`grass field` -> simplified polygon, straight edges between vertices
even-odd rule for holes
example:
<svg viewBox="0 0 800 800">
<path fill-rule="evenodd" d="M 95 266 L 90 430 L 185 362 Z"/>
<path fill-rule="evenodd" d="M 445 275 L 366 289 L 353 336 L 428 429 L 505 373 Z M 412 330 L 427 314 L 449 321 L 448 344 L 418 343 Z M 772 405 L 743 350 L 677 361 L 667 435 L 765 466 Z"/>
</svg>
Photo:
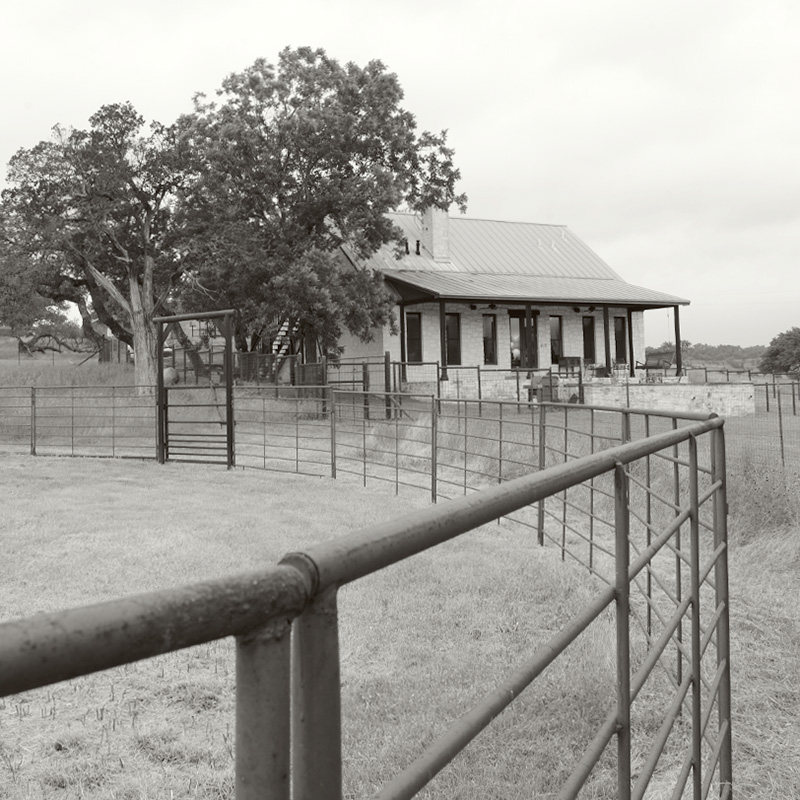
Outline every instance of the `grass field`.
<svg viewBox="0 0 800 800">
<path fill-rule="evenodd" d="M 403 512 L 426 501 L 307 477 L 172 464 L 15 457 L 0 457 L 5 499 L 1 527 L 0 616 L 2 620 L 253 569 L 271 563 L 287 551 Z M 422 746 L 575 613 L 596 590 L 584 571 L 559 561 L 556 549 L 540 549 L 509 526 L 495 524 L 343 589 L 341 598 L 345 776 L 346 797 L 366 797 L 418 753 Z M 0 700 L 0 798 L 232 798 L 233 652 L 228 640 Z M 797 518 L 790 515 L 794 488 L 785 483 L 772 500 L 773 516 L 749 516 L 754 496 L 764 497 L 776 483 L 775 475 L 732 482 L 732 580 L 735 778 L 738 798 L 783 798 L 797 796 L 800 785 L 800 580 Z M 612 621 L 606 619 L 515 704 L 431 785 L 425 797 L 500 798 L 545 797 L 566 775 L 571 762 L 606 711 L 614 682 Z M 613 762 L 603 762 L 582 797 L 611 796 Z M 635 723 L 645 729 L 658 723 L 657 706 L 642 702 Z M 656 779 L 651 797 L 668 796 L 669 762 Z"/>
</svg>

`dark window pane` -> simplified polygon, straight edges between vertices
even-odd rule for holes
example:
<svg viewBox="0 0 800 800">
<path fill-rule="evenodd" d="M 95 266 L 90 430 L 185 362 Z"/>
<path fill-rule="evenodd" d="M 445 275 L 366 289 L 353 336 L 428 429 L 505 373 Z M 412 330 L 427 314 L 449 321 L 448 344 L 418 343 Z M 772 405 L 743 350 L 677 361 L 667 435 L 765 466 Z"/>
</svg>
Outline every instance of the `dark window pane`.
<svg viewBox="0 0 800 800">
<path fill-rule="evenodd" d="M 615 361 L 622 363 L 627 363 L 627 325 L 625 317 L 614 317 L 615 343 Z"/>
<path fill-rule="evenodd" d="M 483 315 L 483 340 L 484 364 L 491 365 L 497 364 L 497 340 L 496 319 L 496 315 Z"/>
<path fill-rule="evenodd" d="M 423 361 L 422 354 L 421 314 L 417 312 L 406 314 L 406 328 L 407 350 L 406 357 L 408 362 L 419 362 Z"/>
<path fill-rule="evenodd" d="M 445 314 L 446 340 L 446 365 L 461 365 L 460 337 L 460 318 L 458 314 Z"/>
<path fill-rule="evenodd" d="M 550 316 L 551 343 L 551 364 L 558 364 L 563 354 L 562 349 L 562 320 L 561 316 Z"/>
<path fill-rule="evenodd" d="M 595 340 L 595 321 L 594 317 L 583 317 L 583 355 L 586 363 L 595 363 L 596 359 Z"/>
</svg>

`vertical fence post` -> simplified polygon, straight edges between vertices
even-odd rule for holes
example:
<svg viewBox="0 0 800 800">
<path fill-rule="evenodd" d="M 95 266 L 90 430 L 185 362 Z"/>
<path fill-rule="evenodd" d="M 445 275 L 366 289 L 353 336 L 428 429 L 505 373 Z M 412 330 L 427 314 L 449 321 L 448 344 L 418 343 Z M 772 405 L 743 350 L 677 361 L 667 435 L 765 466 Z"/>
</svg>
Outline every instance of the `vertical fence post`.
<svg viewBox="0 0 800 800">
<path fill-rule="evenodd" d="M 620 434 L 621 438 L 621 443 L 624 444 L 630 442 L 631 438 L 631 424 L 630 415 L 627 409 L 621 409 L 621 430 Z"/>
<path fill-rule="evenodd" d="M 70 445 L 71 455 L 74 456 L 75 452 L 74 445 L 75 447 L 75 388 L 74 386 L 70 388 Z"/>
<path fill-rule="evenodd" d="M 594 533 L 595 511 L 595 477 L 590 478 L 589 491 L 590 495 L 589 502 L 589 570 L 593 575 L 594 569 L 593 559 L 594 551 Z M 593 407 L 590 410 L 590 453 L 594 455 L 595 449 L 595 413 Z"/>
<path fill-rule="evenodd" d="M 646 514 L 646 547 L 650 547 L 652 539 L 652 474 L 651 457 L 648 453 L 645 459 L 645 478 L 647 489 L 645 494 Z M 647 617 L 647 630 L 648 650 L 651 644 L 652 636 L 652 578 L 653 574 L 652 565 L 648 560 L 646 575 Z M 644 414 L 644 429 L 645 439 L 650 438 L 650 414 Z"/>
<path fill-rule="evenodd" d="M 541 402 L 538 403 L 539 412 L 539 462 L 538 467 L 540 471 L 544 470 L 546 458 L 546 405 Z M 543 498 L 537 502 L 537 539 L 540 546 L 544 546 L 545 499 Z"/>
<path fill-rule="evenodd" d="M 463 490 L 465 496 L 467 494 L 468 480 L 468 416 L 466 413 L 466 400 L 465 402 L 464 432 L 463 435 L 464 448 L 463 457 Z M 459 418 L 459 425 L 460 423 L 460 416 Z"/>
<path fill-rule="evenodd" d="M 167 391 L 165 386 L 163 370 L 164 328 L 163 323 L 159 321 L 157 331 L 157 354 L 156 417 L 156 459 L 158 463 L 164 464 L 167 458 L 167 432 L 166 403 Z"/>
<path fill-rule="evenodd" d="M 229 470 L 235 466 L 235 428 L 233 382 L 234 374 L 234 359 L 232 343 L 233 329 L 233 314 L 226 314 L 223 318 L 224 335 L 225 341 L 224 347 L 223 366 L 225 375 L 226 431 L 226 463 Z"/>
<path fill-rule="evenodd" d="M 680 605 L 682 601 L 683 591 L 681 536 L 681 530 L 679 527 L 675 534 L 675 582 L 676 604 Z M 679 454 L 679 447 L 676 443 L 673 447 L 673 502 L 676 517 L 680 514 L 681 496 Z M 683 654 L 682 650 L 683 634 L 683 618 L 680 619 L 676 631 L 676 655 L 677 659 L 676 672 L 677 685 L 681 686 L 683 679 Z M 678 425 L 677 418 L 672 418 L 672 429 L 677 431 Z"/>
<path fill-rule="evenodd" d="M 702 690 L 700 597 L 699 505 L 698 457 L 696 437 L 692 434 L 689 439 L 689 458 L 690 526 L 690 588 L 692 600 L 691 609 L 692 711 L 692 760 L 693 794 L 694 800 L 699 800 L 702 796 L 702 717 L 701 694 Z"/>
<path fill-rule="evenodd" d="M 236 800 L 256 800 L 268 796 L 277 800 L 289 800 L 290 794 L 290 642 L 290 627 L 287 621 L 279 620 L 236 639 L 236 681 L 235 792 Z"/>
<path fill-rule="evenodd" d="M 300 450 L 299 442 L 300 436 L 300 423 L 301 411 L 300 398 L 296 397 L 295 400 L 295 412 L 294 416 L 295 420 L 295 472 L 299 474 Z"/>
<path fill-rule="evenodd" d="M 362 362 L 362 382 L 363 398 L 364 420 L 369 420 L 370 416 L 369 401 L 370 380 L 368 366 L 367 362 Z"/>
<path fill-rule="evenodd" d="M 778 423 L 779 437 L 781 461 L 782 468 L 785 468 L 785 446 L 782 407 L 781 392 L 778 390 L 777 397 L 777 409 Z"/>
<path fill-rule="evenodd" d="M 499 425 L 498 445 L 499 449 L 498 458 L 498 483 L 502 483 L 503 459 L 503 437 L 504 433 L 503 428 L 503 402 L 498 403 L 499 417 L 498 425 Z"/>
<path fill-rule="evenodd" d="M 566 487 L 562 493 L 562 521 L 561 544 L 561 559 L 565 562 L 568 503 L 567 504 L 568 491 Z M 563 451 L 564 463 L 567 463 L 569 459 L 568 450 L 569 434 L 569 423 L 568 419 L 569 415 L 569 406 L 565 405 L 563 407 L 564 430 L 563 443 Z"/>
<path fill-rule="evenodd" d="M 294 800 L 342 800 L 341 751 L 341 704 L 340 667 L 336 587 L 331 587 L 321 593 L 307 609 L 294 621 L 292 639 L 292 666 L 293 688 L 292 729 L 293 751 L 292 775 Z"/>
<path fill-rule="evenodd" d="M 329 407 L 330 423 L 330 444 L 331 466 L 331 477 L 335 479 L 337 476 L 337 458 L 336 435 L 337 430 L 336 419 L 337 414 L 336 410 L 335 395 L 332 389 L 330 392 L 331 398 Z"/>
<path fill-rule="evenodd" d="M 437 401 L 432 398 L 431 405 L 431 499 L 433 503 L 437 502 L 438 489 L 437 484 L 438 459 L 437 456 L 437 438 L 438 426 L 436 409 Z"/>
<path fill-rule="evenodd" d="M 390 420 L 392 416 L 391 395 L 391 363 L 389 350 L 384 353 L 384 381 L 385 403 L 385 416 L 386 420 Z"/>
<path fill-rule="evenodd" d="M 617 775 L 618 781 L 617 796 L 618 800 L 630 800 L 631 792 L 630 670 L 630 624 L 629 541 L 628 479 L 623 465 L 617 463 L 615 470 L 615 561 L 617 674 L 617 740 L 618 750 Z"/>
<path fill-rule="evenodd" d="M 722 482 L 716 493 L 714 503 L 714 539 L 715 549 L 722 548 L 715 564 L 715 580 L 716 608 L 721 611 L 717 625 L 717 656 L 718 668 L 722 674 L 719 686 L 718 703 L 718 735 L 724 739 L 720 748 L 719 773 L 721 792 L 732 787 L 731 685 L 730 676 L 730 626 L 729 603 L 727 514 L 728 515 L 725 440 L 723 428 L 718 428 L 713 433 L 712 445 L 714 449 L 713 480 Z"/>
<path fill-rule="evenodd" d="M 31 433 L 30 450 L 30 454 L 36 456 L 36 388 L 31 386 L 30 409 L 30 429 Z"/>
<path fill-rule="evenodd" d="M 363 469 L 363 486 L 367 487 L 367 460 L 368 456 L 367 452 L 366 433 L 366 418 L 362 417 L 362 447 Z"/>
</svg>

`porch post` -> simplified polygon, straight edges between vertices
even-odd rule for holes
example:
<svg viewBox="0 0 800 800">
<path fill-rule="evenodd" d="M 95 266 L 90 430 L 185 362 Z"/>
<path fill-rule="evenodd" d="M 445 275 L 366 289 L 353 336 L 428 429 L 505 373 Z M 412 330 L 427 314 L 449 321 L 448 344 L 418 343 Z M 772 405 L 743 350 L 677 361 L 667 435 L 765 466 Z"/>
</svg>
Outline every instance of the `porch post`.
<svg viewBox="0 0 800 800">
<path fill-rule="evenodd" d="M 627 327 L 628 339 L 629 361 L 629 374 L 631 378 L 635 377 L 635 362 L 634 343 L 632 317 L 632 309 L 628 306 L 627 313 Z"/>
<path fill-rule="evenodd" d="M 683 371 L 682 364 L 681 341 L 679 307 L 679 305 L 673 306 L 676 349 L 676 376 L 681 376 Z"/>
<path fill-rule="evenodd" d="M 405 312 L 405 304 L 400 301 L 399 308 L 400 348 L 401 374 L 400 378 L 403 383 L 407 380 L 406 369 L 407 356 L 406 335 Z"/>
<path fill-rule="evenodd" d="M 439 304 L 440 330 L 440 349 L 441 371 L 441 380 L 448 380 L 447 367 L 447 356 L 446 325 L 445 301 L 440 299 Z"/>
<path fill-rule="evenodd" d="M 608 306 L 604 306 L 603 309 L 604 345 L 605 352 L 606 374 L 610 377 L 613 373 L 613 365 L 611 360 L 610 329 L 609 310 Z"/>
</svg>

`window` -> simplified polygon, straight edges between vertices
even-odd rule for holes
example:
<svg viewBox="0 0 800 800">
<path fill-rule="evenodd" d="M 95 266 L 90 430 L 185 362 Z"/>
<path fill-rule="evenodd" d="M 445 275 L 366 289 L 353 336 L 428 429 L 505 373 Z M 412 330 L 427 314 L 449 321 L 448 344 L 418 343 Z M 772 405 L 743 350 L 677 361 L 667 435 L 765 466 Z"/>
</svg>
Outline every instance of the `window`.
<svg viewBox="0 0 800 800">
<path fill-rule="evenodd" d="M 596 361 L 595 338 L 595 317 L 585 317 L 582 319 L 583 325 L 583 353 L 584 361 L 588 364 L 592 364 Z"/>
<path fill-rule="evenodd" d="M 445 317 L 446 347 L 446 365 L 461 365 L 460 318 L 459 314 L 453 313 L 447 313 Z"/>
<path fill-rule="evenodd" d="M 406 358 L 408 362 L 422 362 L 422 342 L 421 319 L 421 313 L 416 312 L 412 313 L 406 313 L 406 335 L 407 347 Z"/>
<path fill-rule="evenodd" d="M 526 313 L 523 311 L 509 310 L 511 358 L 511 368 L 534 368 L 538 366 L 538 337 L 536 320 L 538 311 L 531 314 L 531 324 L 528 328 Z"/>
<path fill-rule="evenodd" d="M 558 365 L 563 354 L 562 331 L 562 316 L 550 316 L 551 359 L 552 365 Z"/>
<path fill-rule="evenodd" d="M 496 315 L 483 315 L 483 354 L 484 358 L 483 363 L 487 365 L 495 365 L 498 363 L 497 358 L 497 336 Z"/>
<path fill-rule="evenodd" d="M 614 317 L 615 348 L 615 360 L 620 363 L 628 363 L 627 348 L 627 322 L 625 317 Z"/>
</svg>

